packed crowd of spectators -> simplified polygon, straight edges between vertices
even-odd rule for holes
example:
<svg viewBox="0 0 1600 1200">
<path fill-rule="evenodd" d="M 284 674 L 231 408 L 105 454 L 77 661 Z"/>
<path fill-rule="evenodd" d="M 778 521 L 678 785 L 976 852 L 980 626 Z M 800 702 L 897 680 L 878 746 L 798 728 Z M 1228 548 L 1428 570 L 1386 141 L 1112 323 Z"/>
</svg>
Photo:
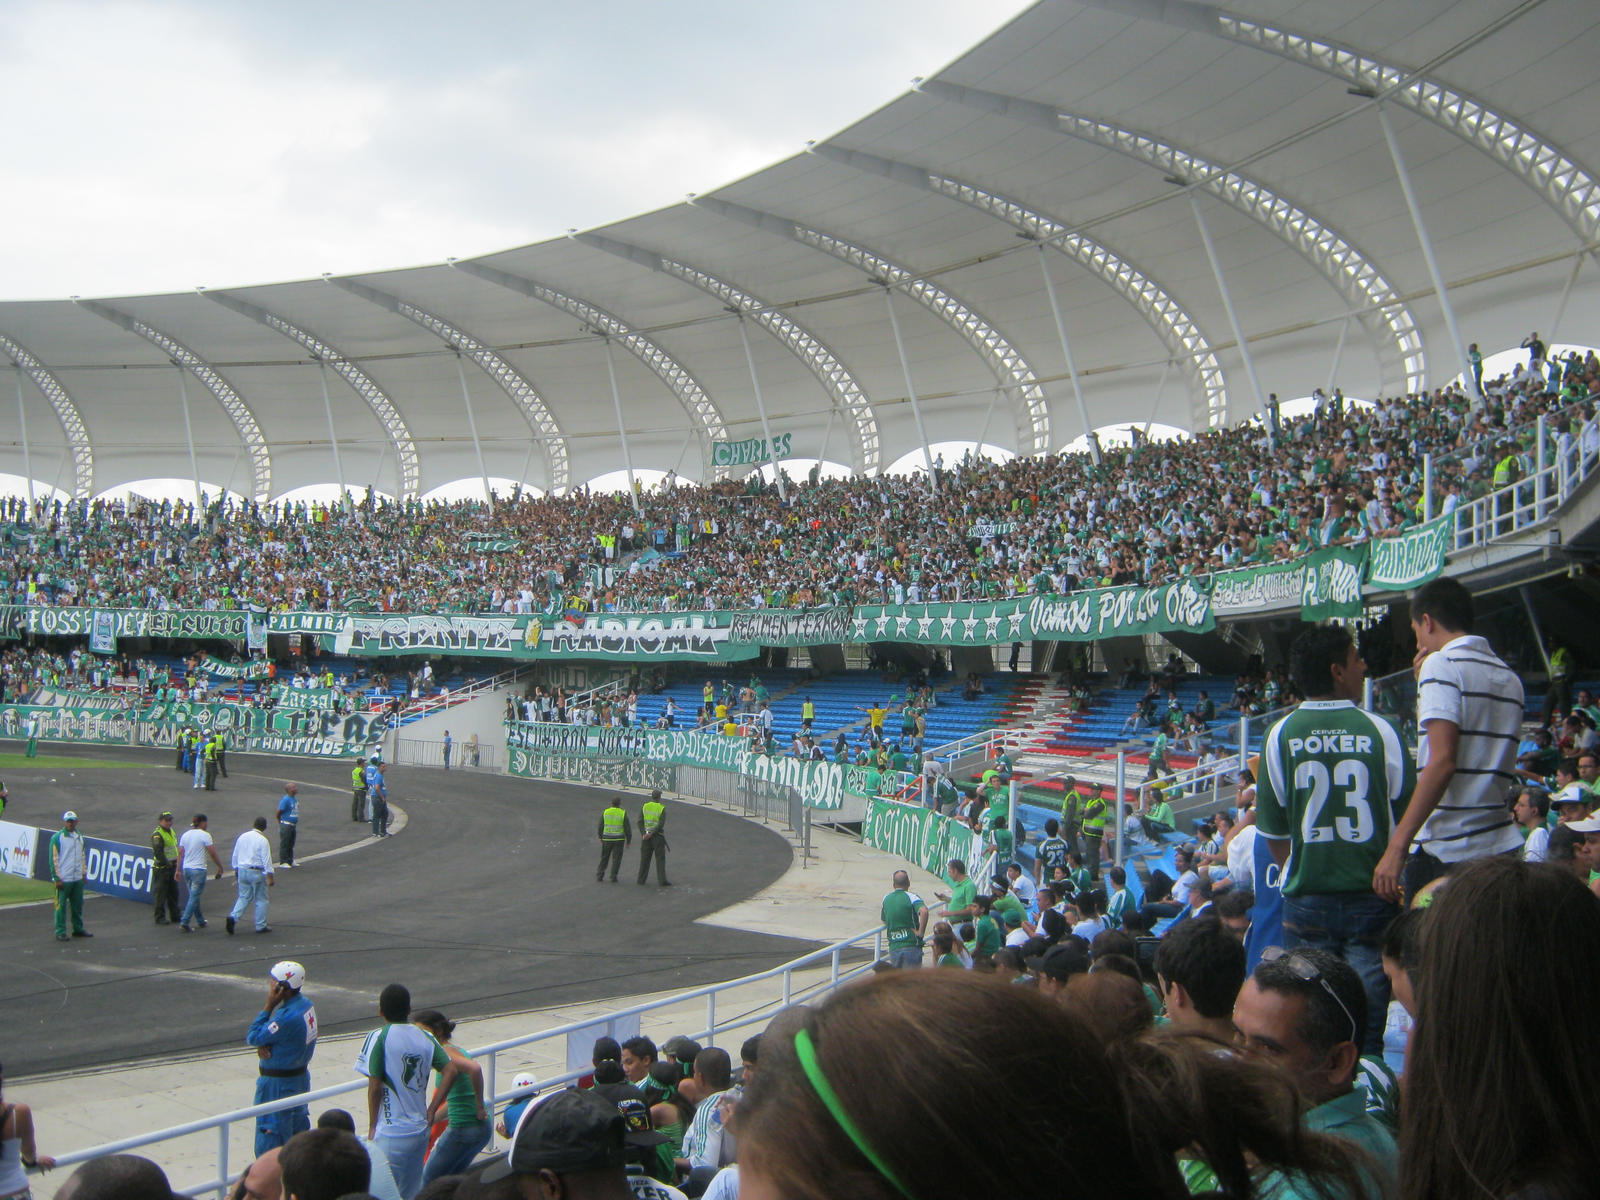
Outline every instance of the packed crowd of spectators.
<svg viewBox="0 0 1600 1200">
<path fill-rule="evenodd" d="M 163 502 L 48 504 L 31 520 L 15 499 L 0 514 L 12 523 L 0 553 L 0 592 L 15 603 L 210 609 L 262 605 L 273 609 L 502 612 L 645 611 L 957 600 L 1167 579 L 1294 557 L 1319 546 L 1360 541 L 1402 531 L 1424 516 L 1424 456 L 1434 456 L 1434 511 L 1443 512 L 1536 469 L 1535 418 L 1547 415 L 1546 462 L 1600 453 L 1600 428 L 1589 396 L 1600 390 L 1600 359 L 1590 352 L 1489 382 L 1481 406 L 1456 390 L 1362 405 L 1327 396 L 1307 417 L 1247 423 L 1182 439 L 1106 451 L 1099 466 L 1086 454 L 1060 454 L 995 463 L 970 457 L 927 476 L 826 479 L 778 493 L 732 480 L 706 486 L 663 486 L 637 497 L 579 490 L 557 497 L 512 496 L 495 502 L 392 503 L 368 495 L 350 506 Z"/>
</svg>

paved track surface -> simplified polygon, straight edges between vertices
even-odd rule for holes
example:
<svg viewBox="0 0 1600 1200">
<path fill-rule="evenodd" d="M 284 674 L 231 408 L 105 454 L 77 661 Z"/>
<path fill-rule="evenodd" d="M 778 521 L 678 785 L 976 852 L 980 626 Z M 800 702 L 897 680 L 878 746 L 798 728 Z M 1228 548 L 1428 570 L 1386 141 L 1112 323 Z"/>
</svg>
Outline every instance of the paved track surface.
<svg viewBox="0 0 1600 1200">
<path fill-rule="evenodd" d="M 230 938 L 223 923 L 236 894 L 232 876 L 209 883 L 202 902 L 210 927 L 191 934 L 154 924 L 150 907 L 91 895 L 84 912 L 91 939 L 55 942 L 49 906 L 0 908 L 0 1005 L 6 1073 L 12 1077 L 238 1047 L 262 1000 L 269 965 L 287 957 L 303 962 L 323 1031 L 352 1032 L 377 1024 L 376 993 L 391 980 L 407 984 L 417 1008 L 438 1008 L 455 1017 L 497 1015 L 592 998 L 695 986 L 765 969 L 813 948 L 811 943 L 695 923 L 696 919 L 750 896 L 784 874 L 793 852 L 781 836 L 738 816 L 669 802 L 670 889 L 636 886 L 637 842 L 629 849 L 619 884 L 594 882 L 602 792 L 486 774 L 401 767 L 389 769 L 390 798 L 408 818 L 404 830 L 380 842 L 350 819 L 349 765 L 234 754 L 216 792 L 194 791 L 166 753 L 75 747 L 70 753 L 150 766 L 7 772 L 9 820 L 54 829 L 63 810 L 75 809 L 84 834 L 145 845 L 161 809 L 173 809 L 180 832 L 194 811 L 205 811 L 225 866 L 235 837 L 263 814 L 276 850 L 275 806 L 286 778 L 300 784 L 301 826 L 296 869 L 278 872 L 266 934 L 255 934 L 247 918 Z M 638 797 L 624 800 L 637 825 Z"/>
</svg>

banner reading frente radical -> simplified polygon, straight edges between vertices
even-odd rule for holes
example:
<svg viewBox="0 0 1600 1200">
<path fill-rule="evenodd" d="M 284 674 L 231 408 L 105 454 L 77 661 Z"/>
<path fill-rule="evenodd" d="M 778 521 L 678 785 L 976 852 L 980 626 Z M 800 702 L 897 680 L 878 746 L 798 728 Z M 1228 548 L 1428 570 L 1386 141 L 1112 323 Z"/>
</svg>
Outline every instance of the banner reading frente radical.
<svg viewBox="0 0 1600 1200">
<path fill-rule="evenodd" d="M 1425 583 L 1438 576 L 1444 569 L 1454 538 L 1454 514 L 1449 514 L 1395 536 L 1380 539 L 1373 544 L 1370 556 L 1367 581 L 1374 587 L 1384 590 L 1407 590 Z"/>
<path fill-rule="evenodd" d="M 960 821 L 929 808 L 876 798 L 869 803 L 862 827 L 862 842 L 902 858 L 949 882 L 948 863 L 956 858 L 967 864 L 969 872 L 978 872 L 983 846 L 982 836 Z"/>
</svg>

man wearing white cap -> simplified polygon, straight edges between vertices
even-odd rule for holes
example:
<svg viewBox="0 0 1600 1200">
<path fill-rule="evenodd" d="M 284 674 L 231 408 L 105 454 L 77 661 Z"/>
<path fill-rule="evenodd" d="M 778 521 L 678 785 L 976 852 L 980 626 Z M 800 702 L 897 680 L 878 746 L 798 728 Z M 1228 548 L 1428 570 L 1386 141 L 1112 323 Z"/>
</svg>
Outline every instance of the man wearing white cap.
<svg viewBox="0 0 1600 1200">
<path fill-rule="evenodd" d="M 259 1104 L 310 1091 L 309 1064 L 316 1048 L 317 1020 L 314 1006 L 302 994 L 306 969 L 297 961 L 287 960 L 276 963 L 268 973 L 271 981 L 263 1009 L 252 1022 L 246 1038 L 247 1044 L 256 1048 L 260 1061 L 254 1103 Z M 255 1139 L 256 1156 L 285 1144 L 295 1134 L 309 1128 L 309 1109 L 303 1105 L 258 1116 Z"/>
<path fill-rule="evenodd" d="M 71 937 L 88 938 L 94 936 L 85 930 L 82 917 L 86 871 L 86 853 L 84 839 L 78 830 L 76 813 L 70 810 L 63 813 L 63 828 L 52 835 L 49 845 L 51 875 L 55 888 L 55 935 L 58 941 L 68 941 L 67 922 L 69 907 L 72 927 Z"/>
<path fill-rule="evenodd" d="M 537 1077 L 531 1072 L 521 1072 L 514 1077 L 512 1085 L 514 1098 L 508 1104 L 496 1126 L 497 1131 L 502 1137 L 513 1138 L 522 1115 L 534 1098 L 537 1087 Z"/>
</svg>

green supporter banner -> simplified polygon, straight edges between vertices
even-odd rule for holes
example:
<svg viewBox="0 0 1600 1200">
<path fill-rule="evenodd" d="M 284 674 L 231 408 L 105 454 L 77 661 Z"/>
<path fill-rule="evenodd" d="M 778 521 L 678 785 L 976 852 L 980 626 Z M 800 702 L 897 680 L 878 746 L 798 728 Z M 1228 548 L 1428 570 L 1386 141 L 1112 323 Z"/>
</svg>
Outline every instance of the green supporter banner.
<svg viewBox="0 0 1600 1200">
<path fill-rule="evenodd" d="M 1012 520 L 1002 521 L 993 521 L 982 520 L 974 522 L 967 528 L 967 538 L 980 540 L 988 538 L 1014 535 L 1020 529 L 1020 523 Z"/>
<path fill-rule="evenodd" d="M 1380 539 L 1373 544 L 1368 567 L 1368 583 L 1375 588 L 1392 591 L 1407 590 L 1432 580 L 1443 571 L 1454 536 L 1454 514 L 1449 514 L 1407 531 L 1398 536 Z"/>
<path fill-rule="evenodd" d="M 256 680 L 269 678 L 273 674 L 269 663 L 262 662 L 253 662 L 237 663 L 229 662 L 207 654 L 202 660 L 200 669 L 207 675 L 218 678 Z"/>
<path fill-rule="evenodd" d="M 862 829 L 862 842 L 911 862 L 949 882 L 947 867 L 952 858 L 967 863 L 969 871 L 976 871 L 982 855 L 982 837 L 962 822 L 925 807 L 875 799 L 869 803 Z"/>
<path fill-rule="evenodd" d="M 32 635 L 86 637 L 92 635 L 115 638 L 209 639 L 243 641 L 248 635 L 250 616 L 249 612 L 234 610 L 201 611 L 195 610 L 98 609 L 85 607 L 30 605 L 21 609 L 22 628 Z"/>
<path fill-rule="evenodd" d="M 504 553 L 513 552 L 519 549 L 519 543 L 515 538 L 486 534 L 466 534 L 462 540 L 464 545 L 469 551 L 481 553 Z"/>
<path fill-rule="evenodd" d="M 734 442 L 719 441 L 712 444 L 713 465 L 719 467 L 732 467 L 763 464 L 787 457 L 791 454 L 792 434 L 784 433 L 772 437 L 772 452 L 768 453 L 768 442 L 763 438 L 755 438 Z"/>
<path fill-rule="evenodd" d="M 567 782 L 607 788 L 656 789 L 675 793 L 677 768 L 667 764 L 655 763 L 640 759 L 609 761 L 559 754 L 547 754 L 512 746 L 508 751 L 508 768 L 511 775 L 561 782 Z"/>
<path fill-rule="evenodd" d="M 850 640 L 904 642 L 939 645 L 992 644 L 1028 640 L 1091 641 L 1109 637 L 1180 631 L 1203 633 L 1215 628 L 1210 580 L 1187 579 L 1153 587 L 1129 586 L 1081 591 L 1064 595 L 1044 594 L 989 601 L 890 606 L 857 606 L 853 617 Z"/>
<path fill-rule="evenodd" d="M 1332 618 L 1350 618 L 1359 616 L 1362 611 L 1362 587 L 1367 559 L 1367 546 L 1361 545 L 1328 547 L 1306 556 L 1301 595 L 1301 620 L 1314 622 Z"/>
<path fill-rule="evenodd" d="M 43 740 L 100 743 L 129 744 L 135 740 L 137 713 L 133 709 L 119 710 L 52 705 L 8 705 L 0 708 L 0 736 L 9 739 L 25 739 L 30 718 L 35 722 L 37 737 Z"/>
<path fill-rule="evenodd" d="M 340 708 L 345 698 L 343 693 L 337 688 L 297 688 L 284 684 L 277 684 L 272 687 L 271 695 L 276 708 L 280 710 L 324 710 L 333 711 Z"/>
<path fill-rule="evenodd" d="M 1289 561 L 1264 564 L 1218 572 L 1214 577 L 1212 597 L 1215 610 L 1227 616 L 1246 615 L 1297 605 L 1301 602 L 1307 563 L 1302 558 Z"/>
</svg>

